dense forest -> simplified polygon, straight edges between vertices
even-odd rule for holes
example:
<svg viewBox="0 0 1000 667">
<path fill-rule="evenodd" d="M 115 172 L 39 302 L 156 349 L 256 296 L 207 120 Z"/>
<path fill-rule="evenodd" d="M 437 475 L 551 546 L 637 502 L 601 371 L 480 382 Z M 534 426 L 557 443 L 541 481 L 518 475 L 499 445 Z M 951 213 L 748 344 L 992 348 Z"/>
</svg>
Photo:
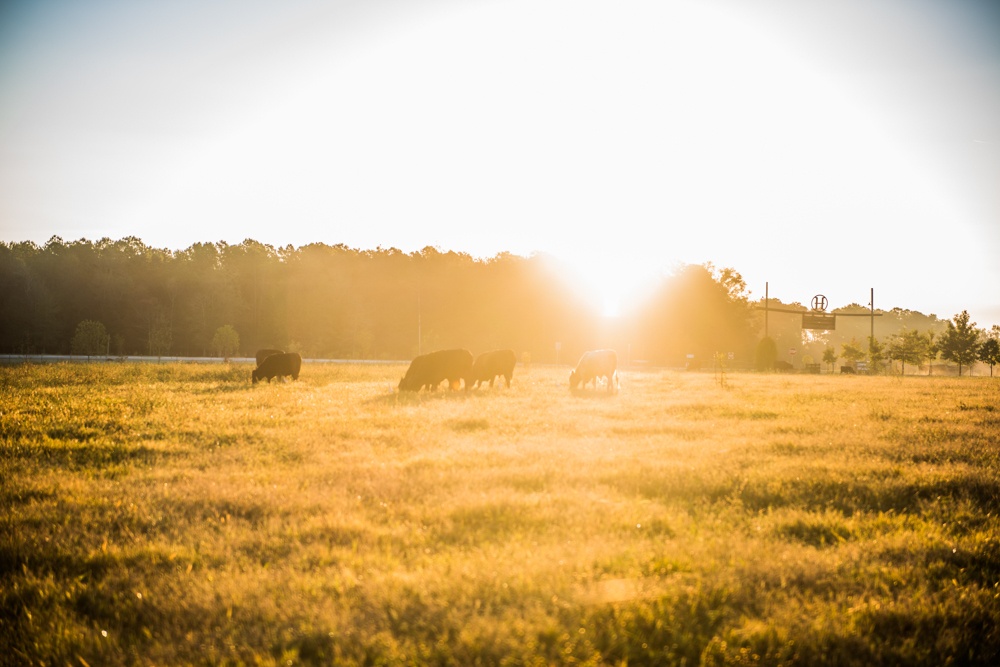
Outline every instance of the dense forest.
<svg viewBox="0 0 1000 667">
<path fill-rule="evenodd" d="M 724 356 L 735 367 L 751 367 L 765 328 L 763 301 L 751 302 L 743 278 L 732 268 L 717 269 L 710 264 L 679 266 L 629 312 L 615 318 L 603 317 L 565 276 L 571 275 L 552 258 L 539 254 L 527 258 L 505 253 L 485 259 L 429 247 L 408 254 L 396 249 L 363 250 L 322 244 L 277 248 L 248 239 L 241 244 L 199 243 L 180 251 L 151 248 L 135 237 L 67 242 L 55 236 L 42 247 L 30 242 L 0 244 L 0 354 L 69 353 L 81 322 L 97 322 L 106 333 L 106 352 L 113 355 L 216 356 L 219 329 L 224 326 L 238 334 L 237 354 L 250 356 L 262 346 L 296 350 L 306 358 L 408 359 L 421 352 L 448 347 L 466 347 L 475 353 L 501 347 L 514 349 L 521 358 L 544 363 L 572 363 L 586 348 L 615 347 L 625 363 L 683 366 Z M 769 310 L 766 326 L 780 359 L 799 364 L 820 362 L 825 349 L 861 341 L 866 349 L 872 322 L 876 338 L 887 341 L 906 329 L 944 334 L 949 322 L 906 309 L 876 310 L 877 317 L 838 318 L 835 332 L 803 331 L 799 315 Z M 808 309 L 771 298 L 769 308 Z M 869 313 L 866 308 L 854 304 L 833 312 Z"/>
</svg>

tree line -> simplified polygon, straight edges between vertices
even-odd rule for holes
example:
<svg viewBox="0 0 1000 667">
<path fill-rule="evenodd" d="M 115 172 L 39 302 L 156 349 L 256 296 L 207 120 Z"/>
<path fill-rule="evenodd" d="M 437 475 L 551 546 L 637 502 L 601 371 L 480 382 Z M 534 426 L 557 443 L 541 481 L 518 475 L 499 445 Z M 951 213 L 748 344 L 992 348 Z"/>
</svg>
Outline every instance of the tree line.
<svg viewBox="0 0 1000 667">
<path fill-rule="evenodd" d="M 463 346 L 475 352 L 504 347 L 513 349 L 523 358 L 545 363 L 572 363 L 585 350 L 604 346 L 618 349 L 625 362 L 675 366 L 710 360 L 720 353 L 736 365 L 753 365 L 763 333 L 761 302 L 751 302 L 745 282 L 735 269 L 685 264 L 662 278 L 646 298 L 619 318 L 605 318 L 567 277 L 570 273 L 553 258 L 541 254 L 523 257 L 504 252 L 487 259 L 429 247 L 408 254 L 394 248 L 367 250 L 324 244 L 276 247 L 248 239 L 239 244 L 197 243 L 179 252 L 150 247 L 137 238 L 66 241 L 55 236 L 42 246 L 29 242 L 0 242 L 0 351 L 7 354 L 88 353 L 165 356 L 252 356 L 257 348 L 272 347 L 297 351 L 306 358 L 405 359 L 436 349 Z M 779 351 L 792 346 L 802 349 L 802 357 L 822 354 L 817 348 L 849 344 L 839 330 L 807 341 L 794 318 L 781 324 L 773 315 L 767 331 Z M 952 323 L 899 308 L 881 312 L 877 345 L 888 346 L 893 335 L 918 328 L 943 334 Z M 990 336 L 976 329 L 977 353 Z"/>
</svg>

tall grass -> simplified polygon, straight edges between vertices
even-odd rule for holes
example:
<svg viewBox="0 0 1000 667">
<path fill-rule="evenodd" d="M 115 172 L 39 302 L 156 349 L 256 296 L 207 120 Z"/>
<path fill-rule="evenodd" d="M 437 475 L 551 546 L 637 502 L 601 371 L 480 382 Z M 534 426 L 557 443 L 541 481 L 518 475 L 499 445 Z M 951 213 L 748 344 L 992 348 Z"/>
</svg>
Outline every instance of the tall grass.
<svg viewBox="0 0 1000 667">
<path fill-rule="evenodd" d="M 579 664 L 848 664 L 883 665 L 996 664 L 1000 658 L 1000 384 L 987 379 L 728 375 L 724 386 L 710 374 L 625 371 L 621 393 L 570 392 L 565 369 L 518 367 L 512 388 L 399 395 L 391 391 L 405 368 L 393 365 L 306 365 L 299 382 L 250 384 L 248 367 L 221 365 L 65 365 L 0 367 L 0 646 L 0 664 L 74 665 Z"/>
</svg>

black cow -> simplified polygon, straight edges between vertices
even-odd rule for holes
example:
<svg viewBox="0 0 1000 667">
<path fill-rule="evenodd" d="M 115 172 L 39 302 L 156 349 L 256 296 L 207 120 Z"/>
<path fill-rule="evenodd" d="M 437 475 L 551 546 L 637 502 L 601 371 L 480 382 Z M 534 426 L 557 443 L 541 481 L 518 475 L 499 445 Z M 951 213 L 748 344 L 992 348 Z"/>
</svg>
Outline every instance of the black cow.
<svg viewBox="0 0 1000 667">
<path fill-rule="evenodd" d="M 480 383 L 488 381 L 491 388 L 494 386 L 494 382 L 497 376 L 503 376 L 506 381 L 506 385 L 509 389 L 517 357 L 512 349 L 501 349 L 482 353 L 476 357 L 472 370 L 472 378 L 474 382 L 474 387 L 478 387 Z"/>
<path fill-rule="evenodd" d="M 585 352 L 579 361 L 576 368 L 570 373 L 570 389 L 574 390 L 581 385 L 585 387 L 588 383 L 593 382 L 596 391 L 598 378 L 606 378 L 608 392 L 610 393 L 619 387 L 619 380 L 617 372 L 617 353 L 613 350 L 595 350 Z"/>
<path fill-rule="evenodd" d="M 269 356 L 252 372 L 252 383 L 255 384 L 262 379 L 266 379 L 270 382 L 275 377 L 279 377 L 291 376 L 292 380 L 297 380 L 299 376 L 302 362 L 299 354 L 294 352 L 288 353 L 280 353 Z"/>
<path fill-rule="evenodd" d="M 469 391 L 472 375 L 473 355 L 466 349 L 450 349 L 437 351 L 418 356 L 413 359 L 405 375 L 401 380 L 398 387 L 400 391 L 418 391 L 426 386 L 432 391 L 436 389 L 442 380 L 448 380 L 453 387 L 459 380 L 464 381 L 465 390 Z"/>
<path fill-rule="evenodd" d="M 271 356 L 275 354 L 280 354 L 284 351 L 277 349 L 261 349 L 257 351 L 255 356 L 256 360 L 256 365 L 259 367 L 267 357 Z"/>
</svg>

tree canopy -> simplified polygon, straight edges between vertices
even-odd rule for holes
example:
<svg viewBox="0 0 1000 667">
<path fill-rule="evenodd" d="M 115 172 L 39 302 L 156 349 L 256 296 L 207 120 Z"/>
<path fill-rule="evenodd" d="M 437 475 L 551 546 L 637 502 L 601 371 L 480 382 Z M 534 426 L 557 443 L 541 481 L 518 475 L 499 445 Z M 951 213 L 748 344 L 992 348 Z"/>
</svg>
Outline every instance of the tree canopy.
<svg viewBox="0 0 1000 667">
<path fill-rule="evenodd" d="M 239 340 L 231 354 L 251 356 L 259 348 L 295 350 L 307 358 L 408 359 L 419 353 L 447 347 L 465 347 L 475 352 L 504 347 L 542 363 L 572 363 L 584 350 L 613 346 L 624 359 L 674 366 L 711 361 L 718 352 L 732 357 L 734 366 L 752 367 L 765 326 L 760 302 L 751 302 L 745 281 L 735 269 L 704 264 L 678 266 L 649 290 L 647 298 L 617 318 L 604 317 L 569 276 L 573 274 L 548 255 L 522 257 L 506 253 L 483 259 L 430 247 L 408 254 L 394 248 L 367 250 L 319 243 L 278 248 L 249 239 L 239 244 L 198 243 L 179 251 L 152 248 L 135 238 L 67 241 L 54 236 L 44 245 L 0 242 L 0 353 L 63 353 L 79 349 L 76 327 L 86 320 L 104 326 L 102 353 L 199 356 L 221 353 L 217 332 L 228 325 Z M 778 358 L 794 349 L 818 359 L 827 346 L 842 345 L 844 359 L 852 359 L 851 339 L 868 337 L 869 322 L 865 317 L 839 318 L 836 331 L 803 334 L 797 315 L 770 316 L 768 353 Z M 946 325 L 934 317 L 899 308 L 878 313 L 875 336 L 888 337 L 904 328 L 943 332 Z M 835 311 L 867 313 L 860 305 Z"/>
<path fill-rule="evenodd" d="M 888 358 L 901 361 L 903 373 L 905 373 L 905 364 L 918 365 L 927 357 L 928 338 L 918 331 L 907 329 L 892 337 L 887 349 Z"/>
<path fill-rule="evenodd" d="M 980 345 L 980 333 L 976 328 L 976 323 L 970 321 L 969 313 L 964 310 L 947 323 L 947 328 L 938 340 L 938 347 L 943 358 L 959 365 L 959 372 L 961 376 L 963 366 L 969 366 L 976 360 Z"/>
<path fill-rule="evenodd" d="M 78 324 L 71 342 L 71 350 L 73 354 L 92 356 L 106 353 L 109 341 L 109 337 L 103 324 L 92 320 L 84 320 Z"/>
<path fill-rule="evenodd" d="M 977 358 L 980 361 L 986 364 L 990 367 L 990 375 L 993 376 L 993 369 L 995 365 L 1000 364 L 1000 327 L 994 325 L 992 330 L 980 347 Z"/>
</svg>

